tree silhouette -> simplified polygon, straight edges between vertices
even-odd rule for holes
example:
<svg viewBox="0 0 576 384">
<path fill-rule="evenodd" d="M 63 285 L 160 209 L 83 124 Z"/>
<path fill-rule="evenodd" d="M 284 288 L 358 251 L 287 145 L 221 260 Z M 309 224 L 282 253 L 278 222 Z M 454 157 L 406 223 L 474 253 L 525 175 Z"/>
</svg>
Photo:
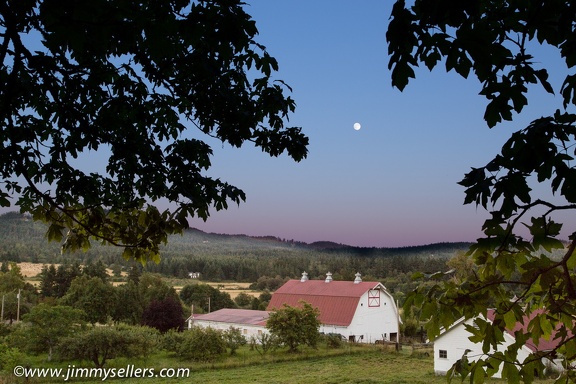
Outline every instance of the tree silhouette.
<svg viewBox="0 0 576 384">
<path fill-rule="evenodd" d="M 493 322 L 478 322 L 470 330 L 474 340 L 482 340 L 486 347 L 495 346 L 503 340 L 504 331 L 527 318 L 524 332 L 515 332 L 516 342 L 503 352 L 492 353 L 469 365 L 462 362 L 453 368 L 453 374 L 471 375 L 474 382 L 483 382 L 487 371 L 494 373 L 502 365 L 509 382 L 532 382 L 535 372 L 542 373 L 545 368 L 543 358 L 564 357 L 567 369 L 559 380 L 576 380 L 573 363 L 576 358 L 576 339 L 573 334 L 576 296 L 576 254 L 576 232 L 572 228 L 567 246 L 558 238 L 563 225 L 557 221 L 560 213 L 576 208 L 576 171 L 574 164 L 576 137 L 576 115 L 573 108 L 576 103 L 576 75 L 572 73 L 576 62 L 576 4 L 558 0 L 532 2 L 491 0 L 449 1 L 418 0 L 408 6 L 404 0 L 395 2 L 387 34 L 393 85 L 402 90 L 415 75 L 414 67 L 423 64 L 431 70 L 443 62 L 447 71 L 454 71 L 464 77 L 475 76 L 483 86 L 480 92 L 488 101 L 484 117 L 489 127 L 520 114 L 529 101 L 527 96 L 530 85 L 540 85 L 547 93 L 560 95 L 561 105 L 555 110 L 513 133 L 502 149 L 486 166 L 472 169 L 459 184 L 466 188 L 464 202 L 479 205 L 491 213 L 483 225 L 484 237 L 471 247 L 470 253 L 476 264 L 472 275 L 460 282 L 441 273 L 432 276 L 433 284 L 418 290 L 407 298 L 405 308 L 420 303 L 429 335 L 433 338 L 461 317 L 472 318 L 480 314 L 486 315 L 488 307 L 496 309 Z M 517 349 L 528 342 L 537 345 L 541 339 L 552 339 L 558 343 L 552 350 L 536 353 L 523 362 L 515 362 Z M 556 50 L 564 64 L 545 69 L 537 56 L 541 44 Z M 562 83 L 553 85 L 547 80 L 551 71 L 565 75 Z M 521 228 L 528 228 L 528 235 L 521 236 Z M 544 187 L 533 188 L 538 183 Z"/>
<path fill-rule="evenodd" d="M 297 127 L 286 127 L 285 122 L 296 104 L 285 92 L 291 89 L 273 76 L 279 64 L 254 38 L 259 31 L 239 0 L 161 1 L 96 0 L 88 2 L 49 0 L 8 2 L 0 3 L 0 144 L 0 206 L 10 206 L 14 196 L 21 211 L 48 223 L 47 238 L 62 241 L 64 250 L 88 249 L 91 239 L 123 247 L 123 257 L 142 261 L 159 259 L 158 246 L 166 242 L 169 235 L 188 227 L 188 217 L 208 218 L 210 209 L 221 210 L 246 199 L 243 191 L 217 178 L 206 176 L 205 171 L 210 167 L 212 151 L 207 143 L 195 137 L 213 138 L 238 148 L 248 141 L 273 157 L 286 153 L 298 162 L 306 157 L 308 140 Z M 96 155 L 101 166 L 94 170 L 84 169 L 78 165 Z M 161 200 L 170 202 L 173 208 L 161 211 L 153 204 Z"/>
</svg>

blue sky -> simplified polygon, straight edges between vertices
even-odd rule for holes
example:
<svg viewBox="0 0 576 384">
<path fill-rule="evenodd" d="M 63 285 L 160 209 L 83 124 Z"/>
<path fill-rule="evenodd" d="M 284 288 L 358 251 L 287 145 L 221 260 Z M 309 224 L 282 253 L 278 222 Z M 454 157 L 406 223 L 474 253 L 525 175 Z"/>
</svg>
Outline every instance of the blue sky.
<svg viewBox="0 0 576 384">
<path fill-rule="evenodd" d="M 392 1 L 294 0 L 253 0 L 245 7 L 256 21 L 260 34 L 258 39 L 279 62 L 280 67 L 277 77 L 292 86 L 297 109 L 290 119 L 290 126 L 301 126 L 310 139 L 309 157 L 297 164 L 285 156 L 272 158 L 249 146 L 237 150 L 213 141 L 213 168 L 208 172 L 241 188 L 247 193 L 247 202 L 213 214 L 206 223 L 194 218 L 191 226 L 210 232 L 264 236 L 268 235 L 308 242 L 324 240 L 365 247 L 397 247 L 441 242 L 472 241 L 481 236 L 480 228 L 488 214 L 472 205 L 463 205 L 464 189 L 457 184 L 471 167 L 483 166 L 497 153 L 511 132 L 524 127 L 535 118 L 548 115 L 561 105 L 561 100 L 535 88 L 529 95 L 530 104 L 515 121 L 489 129 L 482 118 L 487 100 L 478 95 L 480 84 L 474 79 L 465 80 L 453 73 L 446 74 L 441 66 L 431 73 L 424 67 L 402 93 L 391 86 L 385 35 L 391 9 Z M 544 66 L 555 66 L 554 51 L 540 50 Z M 558 90 L 563 77 L 559 74 L 552 84 Z M 352 128 L 355 121 L 363 126 L 358 132 Z"/>
<path fill-rule="evenodd" d="M 487 215 L 485 211 L 472 205 L 463 205 L 464 189 L 457 184 L 471 168 L 483 166 L 498 153 L 502 145 L 513 131 L 523 128 L 536 118 L 550 115 L 561 106 L 561 99 L 535 87 L 528 95 L 530 104 L 514 121 L 489 129 L 483 119 L 486 100 L 478 94 L 482 86 L 473 78 L 466 80 L 453 73 L 446 74 L 441 64 L 432 74 L 425 68 L 417 70 L 416 77 L 403 92 L 392 88 L 385 35 L 393 1 L 361 0 L 353 2 L 340 0 L 247 0 L 246 10 L 256 21 L 260 34 L 257 39 L 279 63 L 277 77 L 291 86 L 297 107 L 287 126 L 300 126 L 310 139 L 309 157 L 298 164 L 286 156 L 272 158 L 250 145 L 237 149 L 203 136 L 213 148 L 212 168 L 207 172 L 246 191 L 247 201 L 239 206 L 231 205 L 227 211 L 213 212 L 207 223 L 193 217 L 191 226 L 210 232 L 259 236 L 273 236 L 307 242 L 328 241 L 364 247 L 398 247 L 442 242 L 473 241 L 482 235 L 481 226 Z M 559 89 L 565 75 L 556 51 L 538 47 L 536 60 L 550 70 L 552 87 Z M 105 163 L 95 161 L 89 153 L 79 161 L 85 171 L 98 170 Z M 362 127 L 358 132 L 352 128 L 357 121 Z"/>
</svg>

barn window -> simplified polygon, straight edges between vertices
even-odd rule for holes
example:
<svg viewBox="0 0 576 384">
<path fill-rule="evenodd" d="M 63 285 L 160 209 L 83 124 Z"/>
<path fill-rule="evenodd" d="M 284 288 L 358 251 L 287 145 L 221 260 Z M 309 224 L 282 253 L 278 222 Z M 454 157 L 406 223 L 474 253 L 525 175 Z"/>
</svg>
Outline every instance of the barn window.
<svg viewBox="0 0 576 384">
<path fill-rule="evenodd" d="M 439 358 L 447 358 L 447 350 L 439 350 Z"/>
<path fill-rule="evenodd" d="M 380 289 L 376 289 L 372 290 L 372 289 L 368 291 L 368 306 L 371 307 L 380 307 Z"/>
</svg>

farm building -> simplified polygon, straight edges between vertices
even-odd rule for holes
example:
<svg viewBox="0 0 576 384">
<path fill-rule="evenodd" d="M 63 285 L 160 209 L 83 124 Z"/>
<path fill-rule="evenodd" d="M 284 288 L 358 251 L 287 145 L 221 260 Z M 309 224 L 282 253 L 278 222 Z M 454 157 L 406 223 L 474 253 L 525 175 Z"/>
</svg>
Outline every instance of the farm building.
<svg viewBox="0 0 576 384">
<path fill-rule="evenodd" d="M 304 301 L 319 309 L 320 314 L 319 318 L 321 323 L 320 332 L 339 334 L 350 341 L 372 343 L 382 340 L 397 341 L 399 329 L 398 309 L 391 295 L 380 282 L 363 282 L 359 273 L 354 281 L 333 281 L 329 272 L 325 280 L 309 280 L 305 271 L 300 280 L 290 280 L 273 293 L 271 300 L 266 311 L 234 309 L 224 309 L 208 314 L 199 315 L 195 314 L 188 319 L 189 327 L 196 326 L 209 327 L 220 329 L 227 329 L 231 327 L 240 328 L 247 338 L 266 332 L 265 321 L 268 317 L 270 312 L 286 304 L 292 306 L 300 306 L 299 301 Z"/>
<path fill-rule="evenodd" d="M 439 336 L 434 342 L 434 370 L 437 375 L 445 375 L 449 369 L 453 366 L 456 361 L 460 360 L 466 351 L 468 360 L 472 362 L 486 356 L 482 351 L 482 343 L 475 343 L 469 340 L 470 334 L 466 329 L 465 324 L 474 326 L 474 318 L 466 320 L 462 318 Z M 551 336 L 550 340 L 540 339 L 537 348 L 533 343 L 529 342 L 522 346 L 518 353 L 517 360 L 521 362 L 525 360 L 530 354 L 538 350 L 543 351 L 551 350 L 558 344 L 558 340 Z M 505 351 L 508 346 L 515 342 L 514 332 L 523 329 L 525 330 L 531 319 L 526 317 L 522 322 L 517 323 L 515 327 L 504 332 L 504 341 L 497 350 L 501 352 Z M 554 370 L 559 371 L 562 369 L 561 360 L 555 360 L 554 362 L 548 361 L 544 363 Z M 493 321 L 494 317 L 494 310 L 488 310 L 487 315 L 487 321 Z M 501 378 L 502 364 L 498 373 L 493 376 L 496 378 Z M 490 349 L 489 354 L 495 351 Z M 481 317 L 486 320 L 482 315 Z"/>
<path fill-rule="evenodd" d="M 267 308 L 269 311 L 279 308 L 284 304 L 297 307 L 302 299 L 320 310 L 319 317 L 321 324 L 320 332 L 340 334 L 350 341 L 372 343 L 381 340 L 397 341 L 399 329 L 399 321 L 398 310 L 392 296 L 380 282 L 363 282 L 358 272 L 354 281 L 333 281 L 330 273 L 327 273 L 326 280 L 309 280 L 305 272 L 300 280 L 290 280 L 273 293 L 271 300 Z"/>
<path fill-rule="evenodd" d="M 270 312 L 265 311 L 242 309 L 231 309 L 228 308 L 205 314 L 194 314 L 187 319 L 189 328 L 193 326 L 199 326 L 205 328 L 209 327 L 220 330 L 226 330 L 232 327 L 240 329 L 242 333 L 247 340 L 253 336 L 254 338 L 263 333 L 269 333 L 265 326 Z"/>
</svg>

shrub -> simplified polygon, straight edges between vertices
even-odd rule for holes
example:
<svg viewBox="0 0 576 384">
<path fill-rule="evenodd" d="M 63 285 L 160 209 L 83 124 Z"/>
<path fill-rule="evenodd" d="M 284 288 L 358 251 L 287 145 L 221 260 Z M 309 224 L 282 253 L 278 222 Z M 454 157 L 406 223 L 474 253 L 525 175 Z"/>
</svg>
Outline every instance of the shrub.
<svg viewBox="0 0 576 384">
<path fill-rule="evenodd" d="M 173 329 L 171 329 L 164 333 L 161 339 L 161 348 L 167 351 L 172 352 L 178 353 L 180 347 L 184 341 L 185 335 L 188 331 L 184 331 L 184 332 Z"/>
<path fill-rule="evenodd" d="M 230 355 L 234 355 L 239 347 L 244 345 L 247 343 L 246 339 L 242 334 L 240 328 L 230 327 L 228 330 L 224 331 L 222 335 L 226 343 L 226 345 L 230 350 Z"/>
<path fill-rule="evenodd" d="M 262 333 L 256 337 L 252 337 L 250 345 L 251 349 L 255 349 L 260 355 L 265 355 L 268 351 L 273 351 L 278 348 L 281 344 L 279 340 L 275 335 L 266 333 Z"/>
<path fill-rule="evenodd" d="M 182 338 L 179 345 L 176 347 L 176 351 L 182 358 L 197 361 L 212 361 L 223 355 L 226 351 L 226 344 L 222 334 L 222 332 L 209 328 L 193 327 L 193 328 L 182 333 Z"/>
<path fill-rule="evenodd" d="M 124 335 L 125 339 L 129 341 L 128 348 L 128 354 L 131 356 L 137 356 L 147 358 L 159 348 L 160 344 L 160 332 L 154 328 L 146 326 L 135 326 L 122 323 L 115 327 L 117 331 Z"/>
<path fill-rule="evenodd" d="M 337 349 L 337 348 L 341 348 L 343 344 L 342 336 L 339 334 L 334 333 L 330 333 L 323 336 L 326 343 L 327 347 Z"/>
<path fill-rule="evenodd" d="M 8 347 L 6 344 L 2 343 L 0 346 L 0 370 L 6 371 L 11 373 L 15 366 L 19 365 L 24 366 L 29 366 L 30 364 L 26 355 L 17 348 Z"/>
<path fill-rule="evenodd" d="M 416 337 L 418 333 L 419 329 L 417 320 L 412 318 L 407 318 L 409 319 L 405 319 L 401 325 L 401 330 L 405 337 Z"/>
<path fill-rule="evenodd" d="M 64 338 L 58 347 L 58 352 L 62 359 L 73 360 L 84 360 L 92 361 L 98 369 L 103 367 L 107 360 L 119 357 L 146 357 L 157 348 L 158 338 L 158 332 L 148 327 L 122 325 L 115 327 L 110 327 L 106 326 L 98 327 L 94 327 L 82 332 L 78 333 L 71 337 Z"/>
</svg>

